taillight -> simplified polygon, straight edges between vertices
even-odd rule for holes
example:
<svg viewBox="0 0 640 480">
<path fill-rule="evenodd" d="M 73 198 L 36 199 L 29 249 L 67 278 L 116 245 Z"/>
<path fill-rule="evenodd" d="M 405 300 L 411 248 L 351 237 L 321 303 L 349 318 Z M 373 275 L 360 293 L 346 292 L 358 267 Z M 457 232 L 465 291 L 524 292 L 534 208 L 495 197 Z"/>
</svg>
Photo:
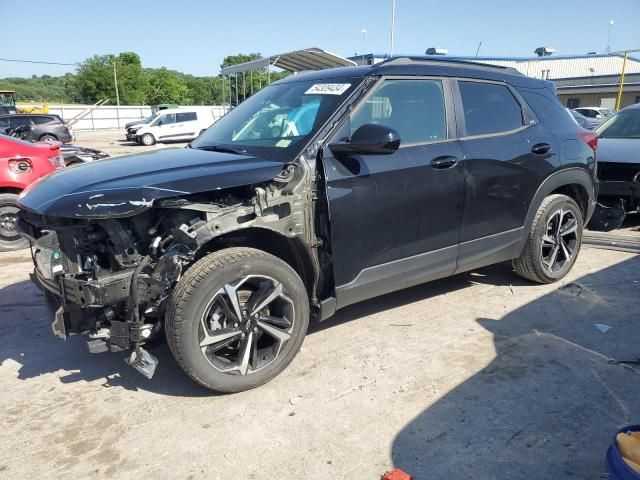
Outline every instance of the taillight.
<svg viewBox="0 0 640 480">
<path fill-rule="evenodd" d="M 32 164 L 30 160 L 26 159 L 13 159 L 9 160 L 8 164 L 11 171 L 18 174 L 28 173 L 32 171 Z"/>
<path fill-rule="evenodd" d="M 62 154 L 58 154 L 60 155 L 53 156 L 48 158 L 48 160 L 52 166 L 56 169 L 63 168 L 65 165 L 64 160 Z"/>
<path fill-rule="evenodd" d="M 585 130 L 577 130 L 577 136 L 581 139 L 595 152 L 597 148 L 598 142 L 598 137 L 596 133 L 591 131 Z"/>
</svg>

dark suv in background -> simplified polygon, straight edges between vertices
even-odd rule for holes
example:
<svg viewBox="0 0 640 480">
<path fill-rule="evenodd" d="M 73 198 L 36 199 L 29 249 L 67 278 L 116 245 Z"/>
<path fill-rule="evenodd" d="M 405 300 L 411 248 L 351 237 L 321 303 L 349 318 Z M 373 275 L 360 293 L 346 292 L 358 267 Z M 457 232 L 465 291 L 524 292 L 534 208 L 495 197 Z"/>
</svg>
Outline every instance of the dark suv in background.
<svg viewBox="0 0 640 480">
<path fill-rule="evenodd" d="M 511 69 L 463 62 L 416 58 L 398 58 L 373 66 L 334 69 L 291 76 L 262 89 L 226 115 L 184 149 L 166 149 L 73 168 L 51 175 L 22 195 L 17 229 L 34 244 L 34 281 L 43 289 L 52 312 L 54 333 L 63 338 L 72 333 L 87 332 L 91 352 L 134 348 L 129 362 L 150 377 L 157 361 L 141 346 L 156 336 L 165 335 L 175 359 L 195 381 L 213 390 L 232 392 L 253 388 L 272 379 L 288 365 L 301 347 L 310 319 L 323 320 L 347 305 L 420 283 L 511 259 L 516 274 L 534 282 L 551 283 L 567 275 L 579 254 L 584 224 L 593 212 L 596 195 L 596 135 L 577 126 L 558 101 L 551 83 L 526 77 Z"/>
<path fill-rule="evenodd" d="M 21 138 L 32 141 L 59 141 L 65 143 L 71 142 L 74 138 L 72 129 L 57 115 L 49 114 L 13 114 L 9 115 L 0 115 L 0 133 L 8 134 L 17 128 L 25 126 L 29 128 L 26 138 L 22 137 Z"/>
</svg>

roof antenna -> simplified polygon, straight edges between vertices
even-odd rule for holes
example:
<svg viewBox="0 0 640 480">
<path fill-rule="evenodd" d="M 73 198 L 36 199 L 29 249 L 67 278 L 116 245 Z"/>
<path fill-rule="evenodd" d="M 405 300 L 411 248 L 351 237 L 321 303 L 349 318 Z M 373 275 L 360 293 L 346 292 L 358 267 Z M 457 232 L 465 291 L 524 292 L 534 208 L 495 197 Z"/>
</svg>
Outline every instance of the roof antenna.
<svg viewBox="0 0 640 480">
<path fill-rule="evenodd" d="M 479 54 L 480 49 L 482 45 L 482 41 L 480 41 L 477 48 L 475 56 L 477 58 Z"/>
</svg>

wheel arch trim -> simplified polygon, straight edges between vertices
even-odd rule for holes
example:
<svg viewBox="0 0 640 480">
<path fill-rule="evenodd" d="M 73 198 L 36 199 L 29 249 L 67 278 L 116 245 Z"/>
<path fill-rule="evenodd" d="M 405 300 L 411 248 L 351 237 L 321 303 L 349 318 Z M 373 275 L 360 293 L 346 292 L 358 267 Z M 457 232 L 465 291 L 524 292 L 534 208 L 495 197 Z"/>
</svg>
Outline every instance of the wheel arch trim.
<svg viewBox="0 0 640 480">
<path fill-rule="evenodd" d="M 596 185 L 592 178 L 586 169 L 577 167 L 573 167 L 560 170 L 549 175 L 539 186 L 530 203 L 525 220 L 524 227 L 524 232 L 525 238 L 529 235 L 532 223 L 536 213 L 545 198 L 551 194 L 556 193 L 560 189 L 574 185 L 580 186 L 586 190 L 588 196 L 585 214 L 584 223 L 586 224 L 591 216 L 595 207 L 596 195 Z"/>
</svg>

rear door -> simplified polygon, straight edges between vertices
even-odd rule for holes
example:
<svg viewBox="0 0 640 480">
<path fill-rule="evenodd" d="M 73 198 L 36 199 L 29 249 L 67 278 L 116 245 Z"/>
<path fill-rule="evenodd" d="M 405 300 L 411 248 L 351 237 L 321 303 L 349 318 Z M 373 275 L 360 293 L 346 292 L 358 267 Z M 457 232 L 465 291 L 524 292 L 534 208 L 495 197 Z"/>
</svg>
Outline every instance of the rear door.
<svg viewBox="0 0 640 480">
<path fill-rule="evenodd" d="M 454 129 L 450 81 L 442 78 L 382 78 L 355 109 L 332 141 L 349 138 L 358 127 L 367 124 L 380 124 L 398 130 L 401 140 L 400 148 L 392 155 L 352 155 L 347 158 L 336 158 L 327 147 L 323 152 L 331 231 L 333 266 L 338 307 L 449 274 L 455 269 L 462 209 L 463 177 L 459 163 L 462 153 L 459 144 L 453 137 Z"/>
<path fill-rule="evenodd" d="M 190 139 L 196 137 L 198 133 L 198 118 L 196 112 L 190 111 L 192 112 L 182 112 L 176 113 L 176 122 L 174 132 L 179 138 L 177 139 Z"/>
<path fill-rule="evenodd" d="M 461 145 L 464 153 L 465 195 L 460 241 L 459 270 L 487 263 L 487 258 L 494 256 L 492 262 L 510 258 L 511 254 L 518 249 L 523 233 L 523 227 L 528 208 L 537 189 L 544 178 L 553 171 L 558 161 L 556 141 L 537 119 L 518 93 L 505 83 L 461 79 L 456 81 L 456 108 Z"/>
</svg>

